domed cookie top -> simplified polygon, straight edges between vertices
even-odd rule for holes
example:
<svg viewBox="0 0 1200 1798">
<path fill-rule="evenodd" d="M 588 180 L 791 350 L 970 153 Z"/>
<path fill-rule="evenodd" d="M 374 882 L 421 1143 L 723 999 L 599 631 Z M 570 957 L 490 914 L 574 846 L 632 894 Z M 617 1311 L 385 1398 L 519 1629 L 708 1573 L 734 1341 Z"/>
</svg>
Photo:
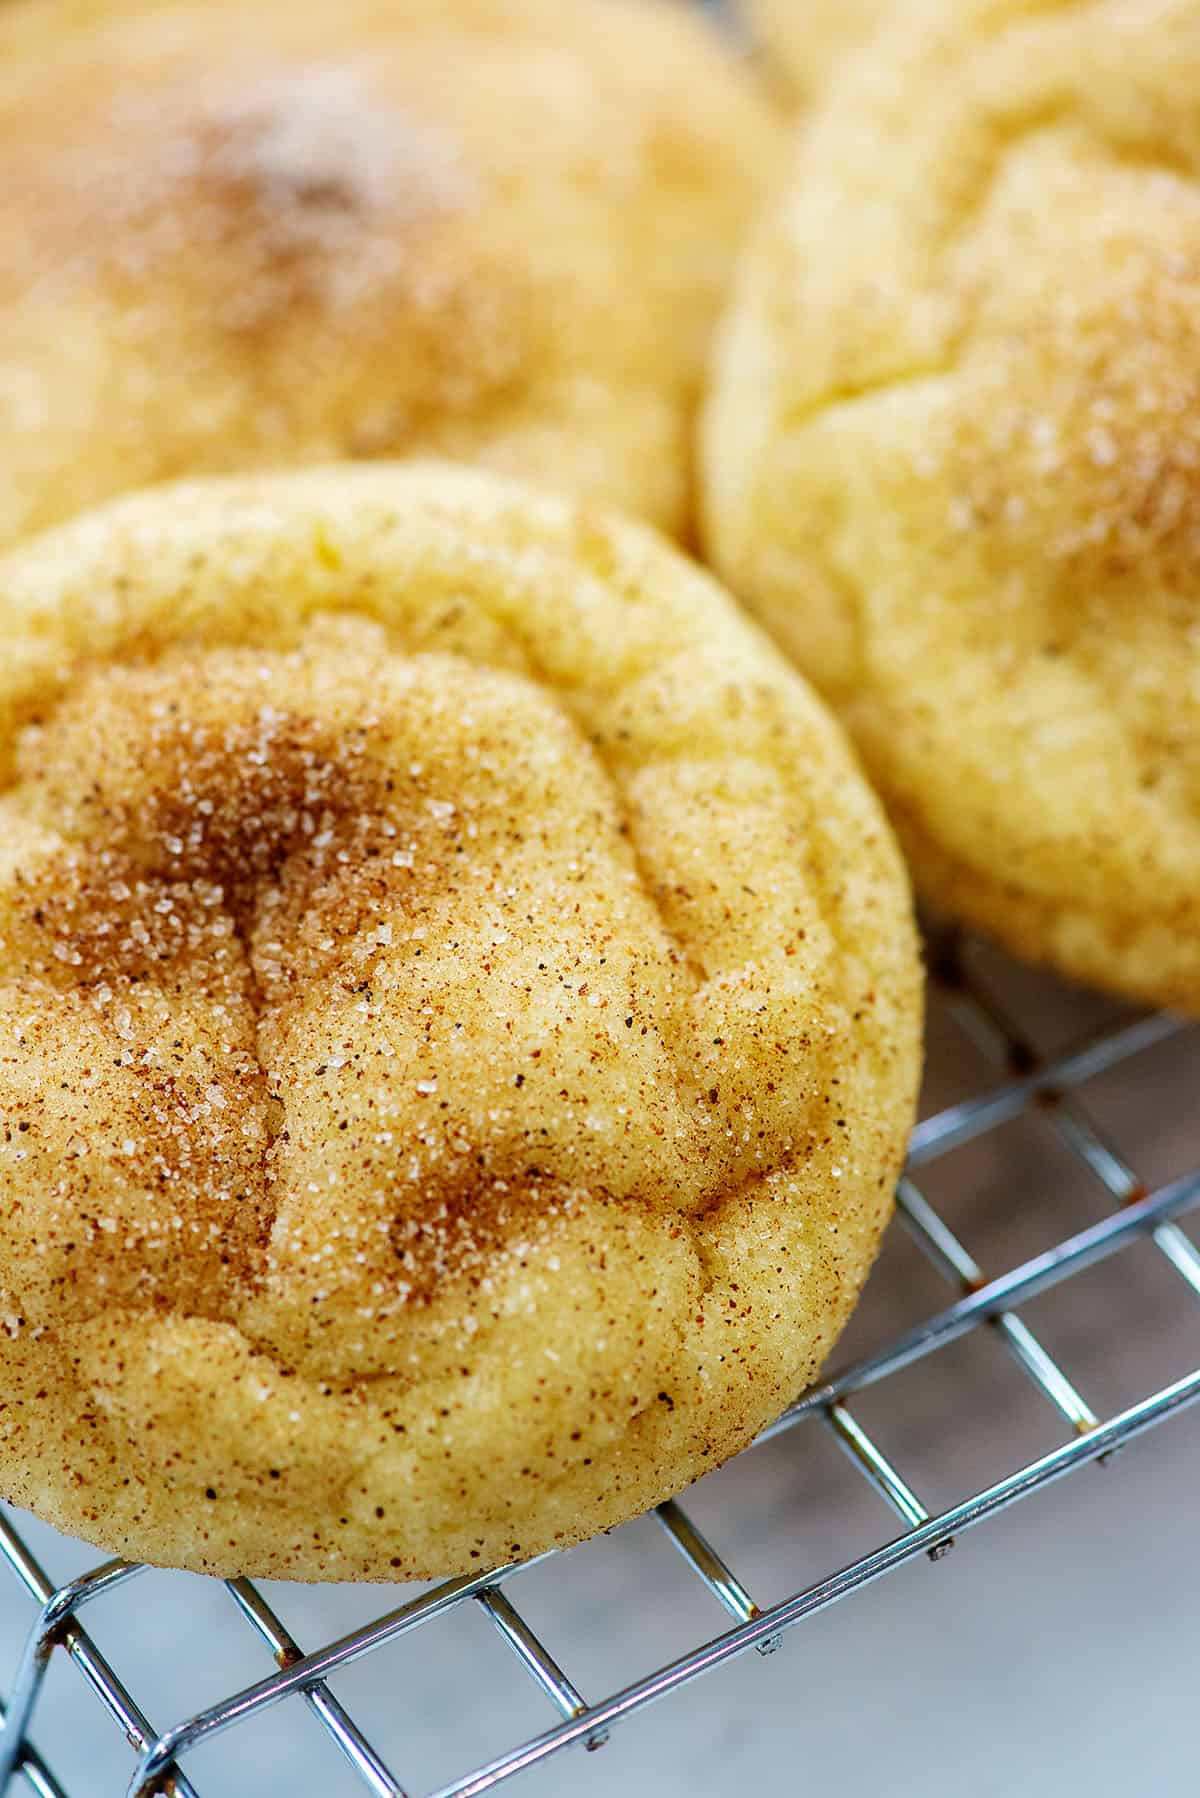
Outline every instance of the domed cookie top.
<svg viewBox="0 0 1200 1798">
<path fill-rule="evenodd" d="M 1200 479 L 1200 8 L 1184 3 L 1001 4 L 907 5 L 903 23 L 855 64 L 852 86 L 809 124 L 788 194 L 753 250 L 725 335 L 706 429 L 709 542 L 730 581 L 850 722 L 929 894 L 1021 951 L 1132 995 L 1200 1007 Z"/>
<path fill-rule="evenodd" d="M 205 1569 L 330 1577 L 432 1576 L 569 1542 L 647 1507 L 741 1446 L 806 1383 L 831 1346 L 872 1259 L 909 1123 L 918 1056 L 919 986 L 905 880 L 888 831 L 831 718 L 710 581 L 645 531 L 472 473 L 417 465 L 167 487 L 88 516 L 0 560 L 0 596 L 12 623 L 0 674 L 0 1103 L 1 1489 L 64 1527 L 126 1554 Z"/>
<path fill-rule="evenodd" d="M 436 451 L 534 477 L 629 508 L 676 532 L 687 527 L 695 391 L 732 254 L 775 157 L 775 128 L 751 80 L 700 21 L 673 7 L 605 0 L 251 0 L 239 6 L 168 0 L 117 8 L 28 0 L 0 17 L 0 543 L 59 520 L 120 491 L 182 474 Z"/>
</svg>

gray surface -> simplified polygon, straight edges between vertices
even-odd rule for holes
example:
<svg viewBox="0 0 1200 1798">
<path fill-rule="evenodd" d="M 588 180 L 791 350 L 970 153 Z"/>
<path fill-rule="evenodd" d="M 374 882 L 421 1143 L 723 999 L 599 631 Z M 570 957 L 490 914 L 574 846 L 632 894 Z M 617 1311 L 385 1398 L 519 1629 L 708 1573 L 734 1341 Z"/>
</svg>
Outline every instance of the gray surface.
<svg viewBox="0 0 1200 1798">
<path fill-rule="evenodd" d="M 1172 1798 L 1197 1790 L 1188 1710 L 1200 1657 L 1200 1609 L 1192 1561 L 1200 1455 L 1200 1417 L 1193 1413 L 966 1537 L 940 1565 L 914 1564 L 801 1627 L 770 1660 L 752 1655 L 624 1725 L 599 1754 L 569 1753 L 508 1787 L 515 1794 L 685 1794 L 708 1798 L 747 1787 L 802 1793 L 835 1783 L 843 1796 L 1022 1792 L 1028 1798 L 1135 1790 Z M 469 1606 L 334 1677 L 333 1686 L 412 1793 L 426 1791 L 553 1721 L 477 1608 Z M 520 1609 L 586 1696 L 597 1698 L 725 1627 L 723 1617 L 650 1520 L 642 1520 L 563 1559 L 529 1570 L 509 1588 Z M 898 1533 L 891 1516 L 815 1425 L 748 1453 L 692 1491 L 687 1506 L 761 1603 L 780 1598 Z M 857 1398 L 853 1410 L 934 1511 L 1064 1440 L 1063 1424 L 985 1330 Z M 1200 1363 L 1200 1306 L 1149 1246 L 1140 1245 L 1027 1307 L 1024 1316 L 1104 1415 Z M 270 1660 L 218 1584 L 155 1572 L 95 1603 L 87 1625 L 159 1727 L 269 1672 Z M 923 1188 L 992 1274 L 1103 1214 L 1106 1196 L 1060 1146 L 1046 1117 L 1034 1114 L 924 1170 Z M 1146 1179 L 1155 1184 L 1200 1162 L 1198 1031 L 1093 1084 L 1081 1097 Z M 187 1761 L 202 1798 L 340 1798 L 360 1791 L 301 1704 L 293 1702 L 206 1746 Z M 126 1745 L 60 1655 L 33 1736 L 76 1798 L 120 1793 L 133 1763 Z M 946 1302 L 949 1293 L 896 1226 L 843 1352 L 870 1347 Z M 395 1603 L 395 1589 L 273 1587 L 266 1590 L 303 1647 L 312 1647 Z M 1066 1041 L 1114 1009 L 991 960 L 993 976 L 1046 1047 Z M 934 1010 L 926 1097 L 931 1108 L 996 1082 L 941 1009 Z M 0 1586 L 0 1655 L 12 1666 L 30 1609 L 13 1585 Z M 30 1536 L 56 1579 L 87 1565 L 87 1554 L 31 1524 Z"/>
</svg>

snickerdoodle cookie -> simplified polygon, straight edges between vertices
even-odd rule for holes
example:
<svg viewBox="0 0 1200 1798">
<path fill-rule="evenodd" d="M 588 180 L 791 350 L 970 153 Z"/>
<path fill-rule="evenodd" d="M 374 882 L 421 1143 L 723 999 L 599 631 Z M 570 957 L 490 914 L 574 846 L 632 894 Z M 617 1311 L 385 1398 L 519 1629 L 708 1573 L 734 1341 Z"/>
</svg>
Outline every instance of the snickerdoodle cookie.
<svg viewBox="0 0 1200 1798">
<path fill-rule="evenodd" d="M 1073 975 L 1143 999 L 1200 1008 L 1200 109 L 1200 7 L 1190 0 L 1095 0 L 1082 4 L 909 1 L 902 22 L 856 62 L 852 84 L 808 125 L 786 198 L 755 244 L 723 339 L 707 426 L 707 507 L 710 547 L 732 585 L 842 712 L 893 815 L 921 885 L 948 910 Z"/>
<path fill-rule="evenodd" d="M 776 124 L 750 75 L 689 9 L 635 0 L 251 0 L 166 0 L 111 9 L 70 0 L 18 0 L 0 19 L 0 543 L 48 525 L 126 489 L 180 475 L 434 452 L 539 479 L 641 513 L 675 534 L 689 525 L 693 415 L 711 328 L 737 245 L 776 161 Z"/>
<path fill-rule="evenodd" d="M 169 486 L 117 502 L 0 560 L 8 634 L 0 671 L 0 1316 L 0 1489 L 64 1528 L 128 1555 L 218 1572 L 381 1578 L 449 1573 L 567 1543 L 646 1508 L 742 1446 L 814 1374 L 854 1303 L 887 1213 L 913 1101 L 921 1001 L 905 877 L 886 824 L 830 715 L 709 579 L 643 528 L 473 472 L 418 464 Z"/>
</svg>

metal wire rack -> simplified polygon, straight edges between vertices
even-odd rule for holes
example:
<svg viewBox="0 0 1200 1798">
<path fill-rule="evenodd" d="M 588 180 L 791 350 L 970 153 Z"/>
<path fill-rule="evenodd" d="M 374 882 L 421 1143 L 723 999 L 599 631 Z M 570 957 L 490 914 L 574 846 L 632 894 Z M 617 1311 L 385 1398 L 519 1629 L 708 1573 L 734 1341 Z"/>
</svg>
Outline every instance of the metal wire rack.
<svg viewBox="0 0 1200 1798">
<path fill-rule="evenodd" d="M 950 1289 L 950 1303 L 829 1375 L 764 1434 L 826 1430 L 901 1526 L 871 1550 L 762 1608 L 679 1501 L 662 1505 L 655 1515 L 667 1542 L 728 1618 L 728 1627 L 590 1703 L 516 1607 L 523 1575 L 535 1562 L 497 1568 L 427 1589 L 316 1648 L 302 1649 L 260 1588 L 243 1579 L 225 1582 L 230 1605 L 274 1658 L 276 1669 L 163 1728 L 147 1716 L 87 1628 L 82 1614 L 148 1570 L 113 1559 L 57 1584 L 43 1571 L 12 1516 L 0 1516 L 0 1549 L 17 1582 L 37 1607 L 7 1698 L 0 1742 L 0 1793 L 20 1777 L 41 1798 L 72 1798 L 34 1742 L 39 1737 L 48 1757 L 66 1724 L 46 1710 L 47 1671 L 69 1661 L 129 1741 L 136 1757 L 127 1798 L 169 1793 L 196 1798 L 192 1755 L 216 1736 L 244 1729 L 271 1706 L 306 1706 L 367 1791 L 388 1798 L 409 1792 L 327 1682 L 344 1668 L 420 1630 L 436 1656 L 439 1629 L 452 1614 L 481 1610 L 555 1718 L 548 1726 L 439 1788 L 429 1798 L 463 1798 L 486 1792 L 572 1747 L 599 1748 L 622 1719 L 749 1650 L 770 1655 L 791 1628 L 922 1555 L 936 1562 L 966 1530 L 1084 1465 L 1101 1459 L 1200 1399 L 1200 1366 L 1102 1419 L 1019 1311 L 1138 1244 L 1148 1245 L 1200 1305 L 1200 1252 L 1178 1221 L 1200 1203 L 1200 1165 L 1150 1191 L 1084 1109 L 1088 1089 L 1187 1039 L 1187 1025 L 1166 1015 L 1112 1018 L 1074 1044 L 1043 1057 L 953 937 L 934 944 L 935 1017 L 964 1036 L 1000 1073 L 926 1115 L 916 1129 L 898 1196 L 898 1221 Z M 876 1383 L 896 1379 L 970 1333 L 992 1333 L 1058 1420 L 1059 1443 L 935 1515 L 850 1406 Z M 1037 1116 L 1087 1177 L 1099 1212 L 1092 1222 L 989 1279 L 920 1184 L 965 1145 L 995 1138 L 1016 1119 Z M 896 1245 L 889 1239 L 872 1289 L 886 1288 Z M 1012 1201 L 1051 1207 L 1053 1189 Z M 478 1680 L 488 1679 L 485 1643 L 477 1650 Z M 1200 1125 L 1193 1125 L 1195 1155 L 1200 1161 Z"/>
</svg>

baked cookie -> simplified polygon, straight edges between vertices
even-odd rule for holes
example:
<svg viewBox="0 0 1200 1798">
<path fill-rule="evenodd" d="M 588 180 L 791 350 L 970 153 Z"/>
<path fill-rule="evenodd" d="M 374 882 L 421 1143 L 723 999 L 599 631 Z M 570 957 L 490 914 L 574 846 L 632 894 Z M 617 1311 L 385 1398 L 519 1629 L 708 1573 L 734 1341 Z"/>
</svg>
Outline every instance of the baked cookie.
<svg viewBox="0 0 1200 1798">
<path fill-rule="evenodd" d="M 48 525 L 119 492 L 177 475 L 435 452 L 536 478 L 625 507 L 678 534 L 688 528 L 694 410 L 711 328 L 738 240 L 777 158 L 776 124 L 752 79 L 696 15 L 637 0 L 252 0 L 239 5 L 177 0 L 104 9 L 91 0 L 27 0 L 0 15 L 0 543 Z"/>
<path fill-rule="evenodd" d="M 900 0 L 745 0 L 744 12 L 753 37 L 765 52 L 771 70 L 781 76 L 793 100 L 806 105 L 820 99 L 839 76 L 846 58 L 872 37 L 888 15 L 898 12 Z"/>
<path fill-rule="evenodd" d="M 169 486 L 89 515 L 0 560 L 0 599 L 11 622 L 0 674 L 0 1009 L 1 1489 L 61 1527 L 124 1554 L 219 1573 L 390 1579 L 453 1573 L 571 1542 L 643 1510 L 743 1446 L 813 1376 L 850 1311 L 875 1251 L 911 1116 L 918 1057 L 919 985 L 905 876 L 887 827 L 832 718 L 709 579 L 646 531 L 477 473 L 418 464 Z"/>
<path fill-rule="evenodd" d="M 891 810 L 919 882 L 936 902 L 1028 956 L 1137 999 L 1200 1009 L 1200 148 L 1194 92 L 1200 76 L 1200 8 L 1183 0 L 1062 5 L 970 0 L 951 10 L 933 0 L 855 63 L 852 86 L 810 123 L 787 197 L 756 243 L 722 341 L 706 428 L 707 516 L 711 551 L 731 584 L 843 713 Z"/>
</svg>

